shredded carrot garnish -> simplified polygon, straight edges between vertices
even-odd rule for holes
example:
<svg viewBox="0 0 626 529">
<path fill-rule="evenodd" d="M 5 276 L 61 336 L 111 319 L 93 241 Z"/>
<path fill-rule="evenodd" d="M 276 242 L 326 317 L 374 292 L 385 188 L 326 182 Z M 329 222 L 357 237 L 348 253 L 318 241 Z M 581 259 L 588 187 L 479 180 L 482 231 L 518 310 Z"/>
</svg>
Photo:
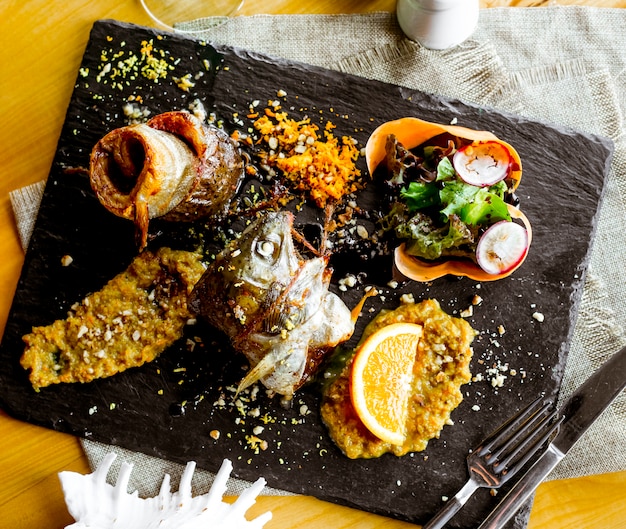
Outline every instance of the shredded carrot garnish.
<svg viewBox="0 0 626 529">
<path fill-rule="evenodd" d="M 321 134 L 318 126 L 314 124 L 307 118 L 297 121 L 288 117 L 287 112 L 276 112 L 272 109 L 267 108 L 264 115 L 260 116 L 254 123 L 254 127 L 260 134 L 260 140 L 269 148 L 264 163 L 281 171 L 285 177 L 297 190 L 307 193 L 315 204 L 323 209 L 328 203 L 336 203 L 344 196 L 359 189 L 358 178 L 361 174 L 355 165 L 359 152 L 352 138 L 345 136 L 340 139 L 334 136 L 332 130 L 336 127 L 333 123 L 327 122 Z"/>
</svg>

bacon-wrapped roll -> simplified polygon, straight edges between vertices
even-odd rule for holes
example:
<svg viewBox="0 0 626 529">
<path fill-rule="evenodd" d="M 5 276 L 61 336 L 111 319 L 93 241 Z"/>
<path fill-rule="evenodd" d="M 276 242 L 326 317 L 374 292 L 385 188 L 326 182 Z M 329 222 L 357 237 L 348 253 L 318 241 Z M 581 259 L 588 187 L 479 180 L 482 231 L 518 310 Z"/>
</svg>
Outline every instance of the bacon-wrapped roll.
<svg viewBox="0 0 626 529">
<path fill-rule="evenodd" d="M 131 125 L 113 130 L 100 139 L 92 150 L 90 162 L 90 177 L 91 185 L 100 202 L 112 213 L 135 222 L 140 250 L 146 247 L 149 220 L 156 217 L 176 221 L 189 221 L 204 217 L 219 217 L 225 214 L 244 174 L 242 158 L 235 144 L 224 131 L 204 124 L 188 112 L 176 111 L 158 115 L 144 124 Z"/>
</svg>

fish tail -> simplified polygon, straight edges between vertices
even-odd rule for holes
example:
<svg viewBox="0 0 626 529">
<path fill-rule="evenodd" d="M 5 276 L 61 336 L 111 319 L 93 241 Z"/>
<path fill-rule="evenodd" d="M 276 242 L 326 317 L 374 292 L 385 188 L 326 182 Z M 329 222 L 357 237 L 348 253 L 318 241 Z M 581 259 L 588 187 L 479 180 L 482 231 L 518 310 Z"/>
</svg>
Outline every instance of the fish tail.
<svg viewBox="0 0 626 529">
<path fill-rule="evenodd" d="M 242 391 L 253 384 L 269 374 L 275 369 L 276 361 L 274 355 L 268 354 L 253 368 L 245 376 L 238 385 L 235 397 Z"/>
</svg>

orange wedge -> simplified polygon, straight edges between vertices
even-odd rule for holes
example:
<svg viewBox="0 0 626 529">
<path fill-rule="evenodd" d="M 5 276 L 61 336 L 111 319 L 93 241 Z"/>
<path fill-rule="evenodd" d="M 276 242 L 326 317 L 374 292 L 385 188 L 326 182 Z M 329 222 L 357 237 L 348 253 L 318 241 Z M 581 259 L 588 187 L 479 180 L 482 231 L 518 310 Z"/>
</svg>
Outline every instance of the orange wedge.
<svg viewBox="0 0 626 529">
<path fill-rule="evenodd" d="M 416 358 L 418 343 L 422 336 L 422 326 L 411 323 L 396 323 L 384 327 L 375 332 L 364 341 L 356 351 L 351 370 L 351 397 L 353 406 L 358 416 L 370 432 L 383 441 L 396 445 L 402 445 L 404 441 L 414 362 Z"/>
</svg>

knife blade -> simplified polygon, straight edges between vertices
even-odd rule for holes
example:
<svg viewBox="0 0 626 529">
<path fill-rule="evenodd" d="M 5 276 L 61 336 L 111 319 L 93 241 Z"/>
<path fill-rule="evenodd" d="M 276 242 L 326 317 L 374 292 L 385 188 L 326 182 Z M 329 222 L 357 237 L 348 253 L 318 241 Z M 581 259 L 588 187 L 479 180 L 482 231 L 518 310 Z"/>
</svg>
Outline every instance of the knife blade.
<svg viewBox="0 0 626 529">
<path fill-rule="evenodd" d="M 612 356 L 583 383 L 565 402 L 560 409 L 557 417 L 563 417 L 563 421 L 556 435 L 546 450 L 519 480 L 483 522 L 478 529 L 500 529 L 524 504 L 547 475 L 552 471 L 590 426 L 615 399 L 626 386 L 626 346 Z"/>
</svg>

